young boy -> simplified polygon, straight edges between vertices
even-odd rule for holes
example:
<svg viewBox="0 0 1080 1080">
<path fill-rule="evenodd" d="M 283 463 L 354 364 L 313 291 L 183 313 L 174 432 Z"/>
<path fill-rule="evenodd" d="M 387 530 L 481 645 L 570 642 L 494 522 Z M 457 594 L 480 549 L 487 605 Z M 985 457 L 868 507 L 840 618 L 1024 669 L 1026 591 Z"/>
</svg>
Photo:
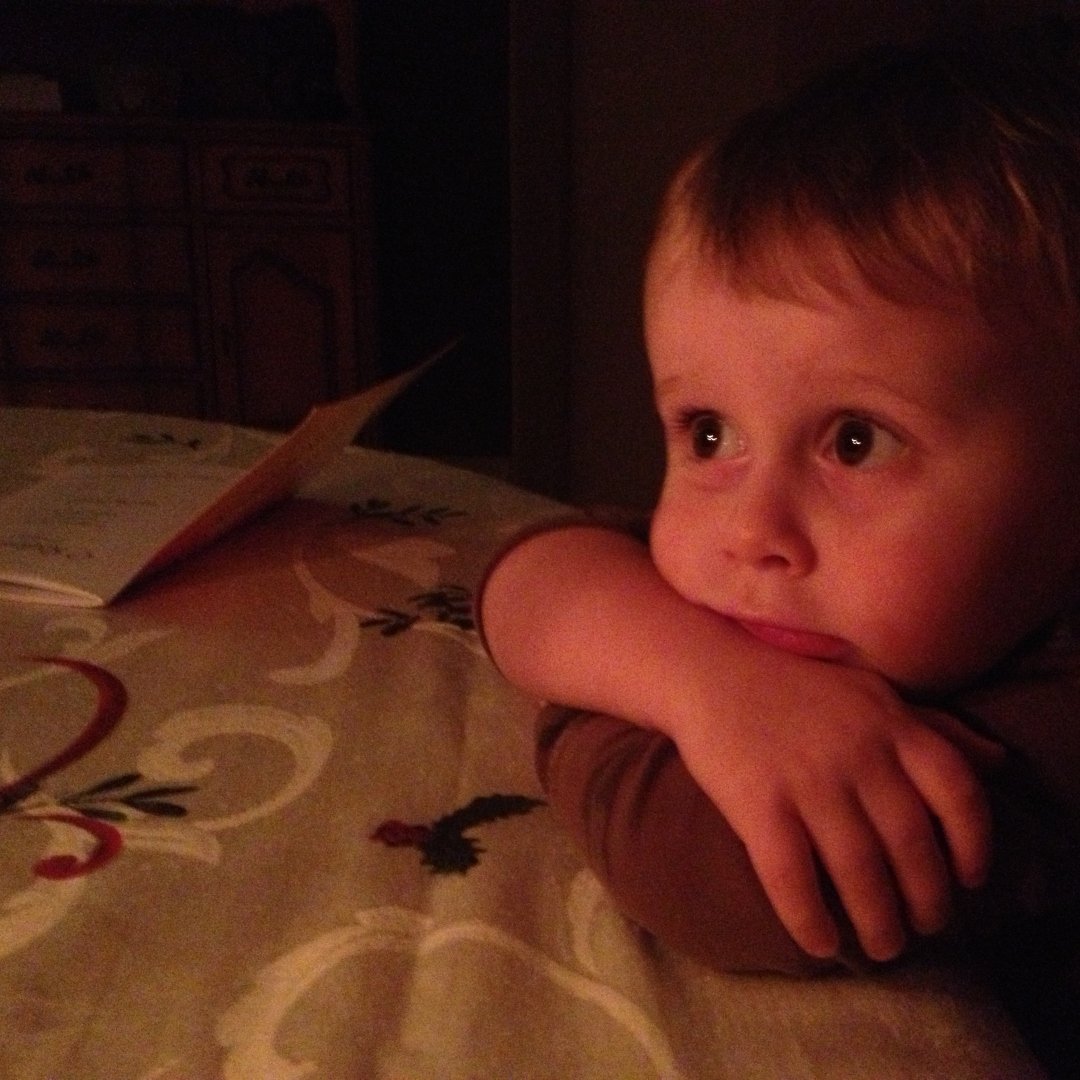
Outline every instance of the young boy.
<svg viewBox="0 0 1080 1080">
<path fill-rule="evenodd" d="M 648 262 L 644 290 L 645 338 L 668 452 L 665 480 L 646 546 L 625 532 L 585 522 L 526 536 L 494 565 L 481 596 L 482 629 L 495 662 L 520 687 L 571 708 L 547 709 L 538 728 L 538 766 L 547 794 L 623 910 L 665 942 L 718 968 L 807 972 L 897 958 L 916 935 L 939 940 L 1000 932 L 1076 898 L 1080 809 L 1080 652 L 1068 629 L 1080 576 L 1080 82 L 1063 52 L 970 50 L 880 51 L 810 85 L 786 104 L 761 111 L 685 165 L 670 190 Z"/>
</svg>

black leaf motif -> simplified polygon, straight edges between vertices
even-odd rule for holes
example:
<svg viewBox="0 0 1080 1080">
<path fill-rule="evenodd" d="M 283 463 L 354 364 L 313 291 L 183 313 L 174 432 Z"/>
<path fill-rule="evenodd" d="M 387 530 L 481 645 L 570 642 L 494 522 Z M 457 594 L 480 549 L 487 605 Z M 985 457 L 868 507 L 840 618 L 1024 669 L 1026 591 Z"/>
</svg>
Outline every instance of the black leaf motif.
<svg viewBox="0 0 1080 1080">
<path fill-rule="evenodd" d="M 438 820 L 432 827 L 436 831 L 463 832 L 478 826 L 513 816 L 522 815 L 543 804 L 542 800 L 520 795 L 493 794 L 474 798 L 467 805 Z"/>
<path fill-rule="evenodd" d="M 350 504 L 350 511 L 356 517 L 362 519 L 386 521 L 406 528 L 414 528 L 419 524 L 431 526 L 440 526 L 448 518 L 465 516 L 465 512 L 444 506 L 425 506 L 421 504 L 411 504 L 396 508 L 388 500 L 372 497 L 364 501 Z"/>
<path fill-rule="evenodd" d="M 421 864 L 429 867 L 435 874 L 463 874 L 479 863 L 479 857 L 484 851 L 477 841 L 465 835 L 434 830 L 422 850 Z"/>
<path fill-rule="evenodd" d="M 123 822 L 129 819 L 129 811 L 152 816 L 178 818 L 186 815 L 186 808 L 175 802 L 171 801 L 174 797 L 193 793 L 198 788 L 187 785 L 161 785 L 121 794 L 144 779 L 141 773 L 131 772 L 108 779 L 61 800 L 61 804 L 88 817 L 109 822 Z M 127 811 L 115 807 L 126 807 Z"/>
<path fill-rule="evenodd" d="M 128 797 L 129 799 L 150 800 L 188 794 L 192 793 L 198 790 L 195 786 L 186 786 L 163 786 L 145 789 Z"/>
<path fill-rule="evenodd" d="M 136 772 L 129 772 L 103 781 L 79 792 L 69 798 L 69 803 L 85 799 L 91 799 L 97 796 L 117 791 L 141 781 L 143 774 Z"/>
<path fill-rule="evenodd" d="M 129 439 L 135 445 L 156 447 L 173 446 L 194 451 L 200 448 L 203 441 L 197 437 L 186 440 L 180 439 L 168 432 L 152 433 L 134 433 Z"/>
<path fill-rule="evenodd" d="M 85 817 L 111 823 L 122 823 L 128 821 L 128 816 L 125 812 L 92 806 L 80 806 L 76 807 L 66 801 L 61 804 L 73 809 L 78 809 L 79 813 Z"/>
<path fill-rule="evenodd" d="M 364 628 L 378 628 L 383 636 L 388 637 L 401 633 L 411 628 L 418 620 L 418 616 L 391 609 L 379 608 L 377 617 L 369 618 L 361 621 L 360 625 Z"/>
<path fill-rule="evenodd" d="M 475 629 L 470 591 L 462 586 L 449 585 L 442 588 L 413 596 L 408 599 L 415 604 L 420 611 L 430 613 L 438 622 L 450 624 L 464 631 Z"/>
<path fill-rule="evenodd" d="M 186 808 L 174 803 L 158 800 L 148 800 L 135 797 L 123 800 L 124 804 L 141 813 L 153 816 L 177 818 L 186 816 Z"/>
</svg>

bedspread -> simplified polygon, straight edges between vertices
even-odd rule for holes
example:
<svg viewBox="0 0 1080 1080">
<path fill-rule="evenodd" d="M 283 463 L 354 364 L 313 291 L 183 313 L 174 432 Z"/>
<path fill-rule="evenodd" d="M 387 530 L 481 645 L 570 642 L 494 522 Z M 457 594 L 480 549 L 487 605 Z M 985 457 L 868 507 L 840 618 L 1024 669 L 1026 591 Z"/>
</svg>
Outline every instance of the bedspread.
<svg viewBox="0 0 1080 1080">
<path fill-rule="evenodd" d="M 472 592 L 492 550 L 531 520 L 557 512 L 556 504 L 487 478 L 420 459 L 350 448 L 315 487 L 140 586 L 105 610 L 0 605 L 0 1078 L 15 1080 L 361 1080 L 777 1078 L 1011 1080 L 1041 1075 L 1008 1020 L 975 979 L 960 969 L 926 966 L 807 982 L 709 973 L 656 946 L 621 919 L 550 818 L 531 767 L 530 735 L 538 704 L 507 686 L 483 655 L 471 617 Z M 244 431 L 199 441 L 193 423 L 123 415 L 56 414 L 50 418 L 0 410 L 0 441 L 10 453 L 2 485 L 15 483 L 12 452 L 33 472 L 74 456 L 176 453 L 184 446 L 223 463 L 252 455 L 270 438 Z"/>
</svg>

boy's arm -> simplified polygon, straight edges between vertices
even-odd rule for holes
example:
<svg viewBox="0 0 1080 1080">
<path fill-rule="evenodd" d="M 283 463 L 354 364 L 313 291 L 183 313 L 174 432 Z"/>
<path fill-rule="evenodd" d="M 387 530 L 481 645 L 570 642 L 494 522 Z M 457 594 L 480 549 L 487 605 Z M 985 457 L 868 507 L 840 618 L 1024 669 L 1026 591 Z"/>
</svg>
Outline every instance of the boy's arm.
<svg viewBox="0 0 1080 1080">
<path fill-rule="evenodd" d="M 812 956 L 831 956 L 838 949 L 838 931 L 820 890 L 818 862 L 827 872 L 868 956 L 887 960 L 902 950 L 905 920 L 921 933 L 937 931 L 947 918 L 951 876 L 934 829 L 941 825 L 958 879 L 969 886 L 982 881 L 989 855 L 989 814 L 984 794 L 969 761 L 935 725 L 960 741 L 963 729 L 942 715 L 920 712 L 903 703 L 884 681 L 869 673 L 796 657 L 759 643 L 716 614 L 686 602 L 660 579 L 644 546 L 616 531 L 581 526 L 534 535 L 506 554 L 490 573 L 481 601 L 482 626 L 494 660 L 511 680 L 541 698 L 617 715 L 670 736 L 692 776 L 740 836 L 770 902 L 790 934 Z"/>
</svg>

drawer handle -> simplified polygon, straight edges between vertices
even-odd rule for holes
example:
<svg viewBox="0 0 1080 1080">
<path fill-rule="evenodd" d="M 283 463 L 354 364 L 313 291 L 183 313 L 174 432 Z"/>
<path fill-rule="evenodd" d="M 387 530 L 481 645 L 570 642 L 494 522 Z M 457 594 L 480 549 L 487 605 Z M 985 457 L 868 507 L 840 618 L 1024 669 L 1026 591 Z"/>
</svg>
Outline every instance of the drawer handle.
<svg viewBox="0 0 1080 1080">
<path fill-rule="evenodd" d="M 101 264 L 101 259 L 98 253 L 92 249 L 76 247 L 65 257 L 52 248 L 38 248 L 31 255 L 31 266 L 38 270 L 84 270 L 97 268 Z"/>
<path fill-rule="evenodd" d="M 107 329 L 101 324 L 89 324 L 77 333 L 69 333 L 54 327 L 47 327 L 42 330 L 39 339 L 39 345 L 45 350 L 55 353 L 86 353 L 99 351 L 108 341 Z"/>
<path fill-rule="evenodd" d="M 46 187 L 64 187 L 68 188 L 87 183 L 94 179 L 94 173 L 90 166 L 84 162 L 73 162 L 55 166 L 41 164 L 28 167 L 25 174 L 25 179 L 28 184 Z"/>
<path fill-rule="evenodd" d="M 291 192 L 301 192 L 314 187 L 317 180 L 311 169 L 301 165 L 284 166 L 276 169 L 268 166 L 256 165 L 248 168 L 244 175 L 244 187 L 250 191 Z"/>
<path fill-rule="evenodd" d="M 238 201 L 251 200 L 288 200 L 310 204 L 326 201 L 332 194 L 328 163 L 322 161 L 298 158 L 290 161 L 272 161 L 256 159 L 226 160 L 224 174 L 224 191 L 227 197 Z"/>
</svg>

